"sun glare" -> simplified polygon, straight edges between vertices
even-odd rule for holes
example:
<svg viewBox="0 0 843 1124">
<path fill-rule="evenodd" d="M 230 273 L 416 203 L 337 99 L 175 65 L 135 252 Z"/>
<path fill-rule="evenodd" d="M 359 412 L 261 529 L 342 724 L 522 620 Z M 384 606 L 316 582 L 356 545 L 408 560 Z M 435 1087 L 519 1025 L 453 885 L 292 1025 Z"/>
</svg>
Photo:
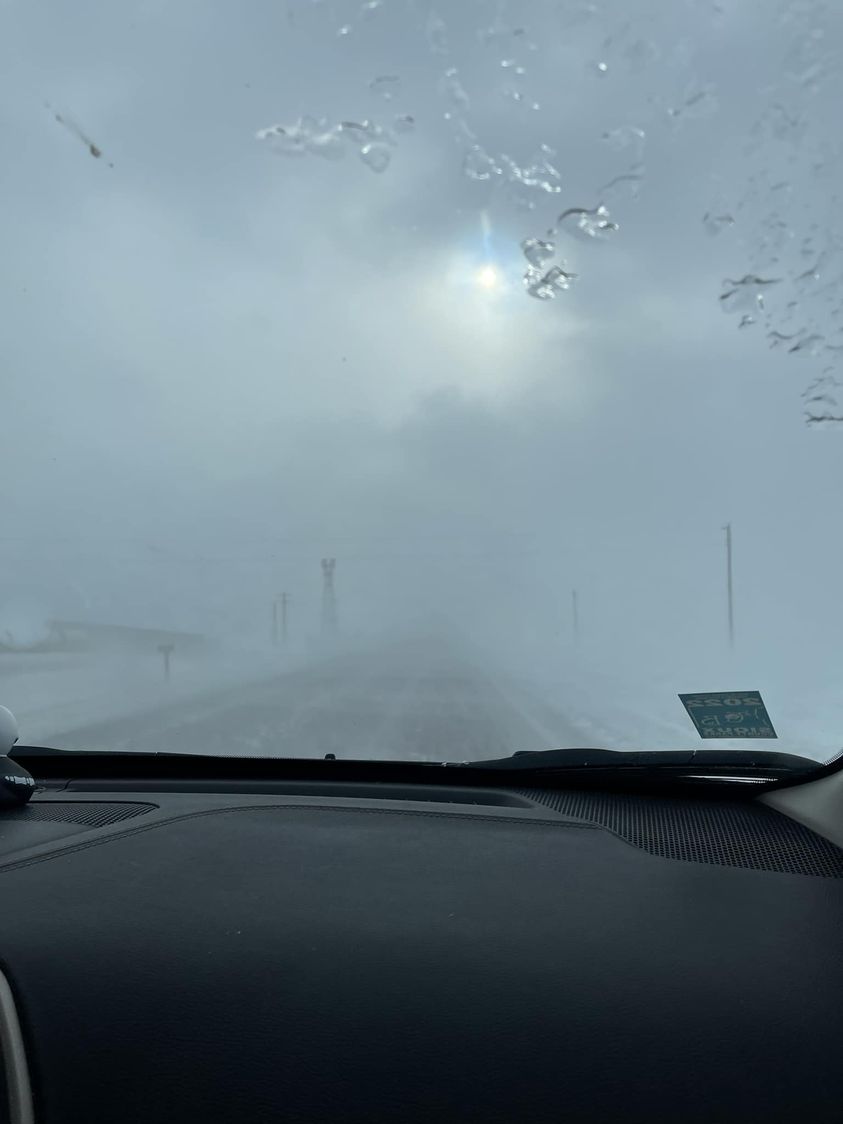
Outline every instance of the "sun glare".
<svg viewBox="0 0 843 1124">
<path fill-rule="evenodd" d="M 486 265 L 479 270 L 476 275 L 476 281 L 479 287 L 485 290 L 490 291 L 496 289 L 500 286 L 501 280 L 499 273 L 492 265 Z"/>
</svg>

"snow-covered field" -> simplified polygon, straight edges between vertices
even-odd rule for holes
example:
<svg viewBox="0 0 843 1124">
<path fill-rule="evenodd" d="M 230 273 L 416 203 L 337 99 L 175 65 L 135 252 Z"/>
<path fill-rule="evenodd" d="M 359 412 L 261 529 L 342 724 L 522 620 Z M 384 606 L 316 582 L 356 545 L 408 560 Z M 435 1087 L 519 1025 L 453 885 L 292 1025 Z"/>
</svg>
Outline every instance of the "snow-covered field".
<svg viewBox="0 0 843 1124">
<path fill-rule="evenodd" d="M 204 655 L 172 656 L 170 680 L 165 682 L 162 654 L 125 651 L 54 653 L 0 653 L 0 703 L 10 709 L 18 720 L 21 744 L 59 746 L 61 733 L 99 721 L 153 712 L 170 703 L 202 696 L 218 689 L 267 679 L 301 665 L 308 658 L 303 652 L 287 652 L 244 645 L 228 645 Z"/>
</svg>

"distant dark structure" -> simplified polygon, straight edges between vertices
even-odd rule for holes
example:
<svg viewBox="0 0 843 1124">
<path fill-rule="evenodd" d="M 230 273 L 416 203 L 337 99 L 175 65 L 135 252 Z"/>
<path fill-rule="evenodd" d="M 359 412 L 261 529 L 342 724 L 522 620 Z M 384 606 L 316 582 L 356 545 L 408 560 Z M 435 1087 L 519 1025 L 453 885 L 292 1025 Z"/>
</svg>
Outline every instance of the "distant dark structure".
<svg viewBox="0 0 843 1124">
<path fill-rule="evenodd" d="M 176 646 L 180 654 L 198 654 L 212 647 L 212 641 L 204 635 L 171 630 L 62 620 L 55 620 L 50 623 L 56 640 L 54 650 L 78 651 L 131 650 L 146 652 L 160 651 L 162 645 Z"/>
<path fill-rule="evenodd" d="M 332 637 L 337 634 L 337 610 L 334 583 L 334 574 L 336 563 L 335 558 L 322 558 L 321 563 L 323 578 L 322 603 L 322 635 Z"/>
</svg>

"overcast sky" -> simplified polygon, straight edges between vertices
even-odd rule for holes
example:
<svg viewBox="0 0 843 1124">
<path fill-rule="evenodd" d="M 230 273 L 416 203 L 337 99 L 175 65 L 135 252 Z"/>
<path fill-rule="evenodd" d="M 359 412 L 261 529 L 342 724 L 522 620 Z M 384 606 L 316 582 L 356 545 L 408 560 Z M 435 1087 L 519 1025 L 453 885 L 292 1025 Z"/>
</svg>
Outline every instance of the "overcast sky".
<svg viewBox="0 0 843 1124">
<path fill-rule="evenodd" d="M 720 649 L 724 636 L 723 524 L 734 523 L 738 620 L 746 644 L 760 654 L 796 649 L 822 664 L 842 633 L 841 428 L 806 425 L 804 390 L 833 374 L 841 338 L 838 206 L 841 10 L 832 2 L 724 0 L 539 0 L 359 1 L 1 0 L 0 83 L 3 327 L 0 337 L 0 576 L 11 597 L 28 595 L 56 614 L 218 631 L 257 627 L 271 594 L 288 587 L 298 600 L 302 628 L 315 627 L 321 554 L 335 554 L 344 625 L 354 630 L 437 609 L 485 636 L 552 643 L 570 633 L 570 589 L 579 589 L 586 639 L 600 653 Z M 549 301 L 527 295 L 521 240 L 543 236 L 566 208 L 593 208 L 603 200 L 619 228 L 602 241 L 559 232 L 556 258 L 577 280 Z M 349 131 L 336 133 L 344 158 L 284 154 L 258 131 L 313 116 L 321 133 L 367 119 L 386 131 L 374 149 L 391 157 L 381 172 L 364 163 Z M 725 278 L 774 278 L 763 308 L 722 311 Z M 552 148 L 551 192 L 510 182 L 544 146 Z M 466 155 L 495 165 L 487 180 L 465 175 Z M 816 405 L 814 413 L 843 413 L 843 399 Z M 408 114 L 414 130 L 397 132 L 394 119 Z M 771 350 L 773 330 L 794 338 Z"/>
</svg>

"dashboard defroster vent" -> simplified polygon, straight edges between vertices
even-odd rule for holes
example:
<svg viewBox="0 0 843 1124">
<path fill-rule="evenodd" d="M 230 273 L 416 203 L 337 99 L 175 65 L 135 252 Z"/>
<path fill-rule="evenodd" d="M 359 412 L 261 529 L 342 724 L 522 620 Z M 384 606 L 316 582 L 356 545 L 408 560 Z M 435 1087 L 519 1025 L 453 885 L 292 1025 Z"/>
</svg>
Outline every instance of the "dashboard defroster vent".
<svg viewBox="0 0 843 1124">
<path fill-rule="evenodd" d="M 13 822 L 48 823 L 52 822 L 73 824 L 96 828 L 106 827 L 147 813 L 156 809 L 156 805 L 148 803 L 126 802 L 88 802 L 40 801 L 36 798 L 21 808 L 3 812 L 3 823 Z"/>
<path fill-rule="evenodd" d="M 677 860 L 821 877 L 843 878 L 843 850 L 807 828 L 772 809 L 755 804 L 704 800 L 681 800 L 632 794 L 526 789 L 519 792 L 565 816 L 607 828 L 635 846 L 653 855 Z"/>
</svg>

